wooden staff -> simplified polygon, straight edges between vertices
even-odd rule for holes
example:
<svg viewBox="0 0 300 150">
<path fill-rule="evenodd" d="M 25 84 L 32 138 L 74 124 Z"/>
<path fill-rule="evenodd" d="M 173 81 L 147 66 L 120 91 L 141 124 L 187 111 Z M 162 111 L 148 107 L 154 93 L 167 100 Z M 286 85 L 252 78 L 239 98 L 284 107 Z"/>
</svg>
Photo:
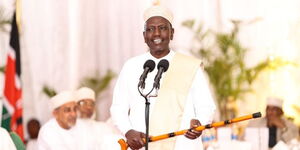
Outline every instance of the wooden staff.
<svg viewBox="0 0 300 150">
<path fill-rule="evenodd" d="M 254 114 L 239 117 L 229 120 L 222 121 L 213 123 L 212 124 L 208 124 L 204 126 L 200 126 L 192 128 L 179 131 L 175 132 L 173 132 L 161 135 L 150 137 L 148 142 L 152 142 L 165 139 L 184 134 L 190 130 L 192 130 L 201 131 L 205 129 L 209 129 L 215 127 L 219 127 L 234 123 L 238 122 L 255 118 L 257 118 L 261 117 L 261 113 L 259 112 L 255 113 L 252 113 Z M 121 150 L 126 150 L 128 149 L 128 145 L 123 138 L 117 141 L 120 144 L 121 148 Z M 143 139 L 144 143 L 146 139 L 144 137 Z"/>
</svg>

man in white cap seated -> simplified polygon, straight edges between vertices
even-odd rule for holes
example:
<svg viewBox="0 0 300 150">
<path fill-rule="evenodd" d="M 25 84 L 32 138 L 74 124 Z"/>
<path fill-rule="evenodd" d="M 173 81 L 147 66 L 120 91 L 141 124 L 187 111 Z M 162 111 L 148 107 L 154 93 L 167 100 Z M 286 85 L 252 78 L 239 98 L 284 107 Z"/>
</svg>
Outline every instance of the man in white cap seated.
<svg viewBox="0 0 300 150">
<path fill-rule="evenodd" d="M 271 148 L 275 146 L 278 141 L 288 142 L 293 139 L 298 137 L 298 129 L 296 125 L 295 125 L 290 121 L 285 118 L 284 117 L 283 115 L 284 113 L 282 109 L 283 101 L 284 100 L 274 97 L 267 98 L 266 116 L 263 118 L 250 121 L 248 127 L 267 127 L 269 130 L 269 148 Z"/>
<path fill-rule="evenodd" d="M 112 128 L 105 123 L 103 122 L 97 121 L 93 118 L 95 118 L 95 92 L 91 89 L 87 87 L 83 87 L 77 90 L 75 95 L 78 107 L 78 111 L 80 120 L 82 120 L 82 121 L 90 126 L 94 126 L 98 129 L 101 129 L 102 133 L 113 133 Z"/>
<path fill-rule="evenodd" d="M 116 147 L 117 143 L 113 143 L 111 142 L 113 137 L 115 137 L 114 134 L 116 134 L 111 126 L 110 126 L 104 122 L 97 121 L 93 118 L 95 118 L 95 92 L 91 89 L 87 87 L 83 87 L 79 89 L 78 89 L 75 94 L 76 100 L 78 107 L 79 120 L 81 121 L 88 127 L 89 131 L 89 135 L 90 135 L 88 140 L 94 143 L 92 147 L 94 147 L 92 149 L 114 150 Z"/>
<path fill-rule="evenodd" d="M 155 136 L 201 125 L 211 123 L 215 109 L 215 105 L 201 66 L 201 61 L 195 58 L 181 54 L 170 49 L 169 45 L 174 36 L 174 29 L 172 25 L 173 16 L 170 10 L 162 6 L 153 6 L 145 11 L 144 16 L 145 21 L 143 34 L 145 43 L 148 45 L 149 51 L 141 55 L 129 59 L 123 66 L 114 89 L 113 100 L 112 105 L 110 109 L 113 121 L 118 128 L 126 138 L 127 143 L 132 150 L 140 149 L 145 145 L 144 141 L 146 128 L 145 123 L 145 100 L 138 91 L 138 88 L 145 92 L 149 92 L 153 87 L 153 82 L 158 70 L 152 65 L 154 71 L 149 73 L 143 84 L 139 84 L 139 79 L 144 70 L 144 63 L 146 66 L 149 59 L 154 61 L 156 65 L 158 64 L 164 66 L 166 72 L 162 74 L 161 85 L 156 87 L 151 94 L 152 96 L 157 90 L 158 96 L 150 97 L 150 115 L 149 136 Z M 194 130 L 189 130 L 185 135 L 149 143 L 149 149 L 154 150 L 197 150 L 202 149 L 202 145 L 200 136 L 201 132 Z M 160 61 L 166 59 L 170 65 Z"/>
<path fill-rule="evenodd" d="M 63 91 L 50 99 L 50 108 L 52 111 L 54 118 L 50 119 L 47 123 L 44 124 L 40 130 L 38 137 L 38 150 L 75 150 L 88 149 L 89 142 L 85 140 L 87 136 L 85 126 L 77 120 L 77 105 L 75 100 L 74 91 Z"/>
<path fill-rule="evenodd" d="M 94 117 L 95 107 L 95 93 L 92 89 L 85 87 L 83 87 L 77 90 L 75 95 L 78 106 L 79 118 L 86 120 L 95 120 L 91 118 L 96 118 Z"/>
</svg>

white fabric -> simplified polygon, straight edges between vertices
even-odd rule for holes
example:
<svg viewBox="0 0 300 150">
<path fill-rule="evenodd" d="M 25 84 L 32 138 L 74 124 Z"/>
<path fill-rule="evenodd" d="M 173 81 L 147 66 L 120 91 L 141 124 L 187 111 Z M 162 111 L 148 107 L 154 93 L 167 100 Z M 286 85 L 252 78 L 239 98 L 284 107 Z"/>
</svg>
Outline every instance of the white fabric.
<svg viewBox="0 0 300 150">
<path fill-rule="evenodd" d="M 283 141 L 279 141 L 272 149 L 273 150 L 292 150 L 290 149 L 294 150 L 293 149 L 297 150 L 300 148 L 296 147 L 298 148 L 294 147 L 296 148 L 289 148 L 289 146 L 285 143 Z"/>
<path fill-rule="evenodd" d="M 89 138 L 88 136 L 90 142 L 94 143 L 92 149 L 97 150 L 113 150 L 120 149 L 120 147 L 117 141 L 118 141 L 118 139 L 122 138 L 122 136 L 115 133 L 112 127 L 107 124 L 108 123 L 98 121 L 91 119 L 79 119 L 88 127 L 89 133 Z"/>
<path fill-rule="evenodd" d="M 89 131 L 85 124 L 79 120 L 76 121 L 76 125 L 68 130 L 61 128 L 57 122 L 56 119 L 52 118 L 45 124 L 44 124 L 40 130 L 38 137 L 38 149 L 41 150 L 93 150 L 91 141 L 88 140 L 90 136 L 88 132 Z"/>
<path fill-rule="evenodd" d="M 170 62 L 175 53 L 176 52 L 171 51 L 168 55 L 160 59 L 153 58 L 149 52 L 139 56 L 133 58 L 127 61 L 124 65 L 117 82 L 114 90 L 113 99 L 113 103 L 111 107 L 111 113 L 113 121 L 124 135 L 128 130 L 133 129 L 138 131 L 145 132 L 145 101 L 143 97 L 139 93 L 137 89 L 137 85 L 139 80 L 139 77 L 143 71 L 143 65 L 146 60 L 150 59 L 154 60 L 156 64 L 162 59 L 166 59 Z M 211 122 L 215 107 L 212 97 L 202 71 L 199 67 L 186 102 L 184 113 L 180 127 L 180 129 L 186 129 L 190 127 L 190 120 L 194 118 L 198 119 L 203 125 Z M 183 136 L 179 136 L 175 144 L 176 150 L 181 150 L 190 149 L 188 150 L 198 149 L 202 147 L 201 138 L 194 140 L 190 140 Z M 155 76 L 157 72 L 157 68 L 153 72 L 149 73 L 145 82 L 146 86 L 144 92 L 149 92 L 152 87 Z M 150 117 L 151 115 L 156 98 L 152 97 L 150 100 Z M 127 115 L 130 108 L 130 116 Z M 164 78 L 163 75 L 160 84 Z M 156 134 L 151 136 L 157 136 Z"/>
<path fill-rule="evenodd" d="M 3 150 L 16 150 L 16 148 L 9 134 L 6 129 L 5 129 L 1 127 L 0 128 L 0 149 Z"/>
<path fill-rule="evenodd" d="M 95 101 L 95 92 L 91 89 L 87 87 L 83 87 L 79 89 L 78 89 L 75 94 L 75 97 L 77 102 L 84 99 L 90 99 L 94 101 Z"/>
<path fill-rule="evenodd" d="M 248 127 L 246 128 L 245 129 L 245 135 L 244 140 L 251 143 L 252 147 L 252 150 L 268 150 L 269 136 L 269 129 L 266 127 Z M 253 138 L 254 137 L 256 138 Z"/>
<path fill-rule="evenodd" d="M 275 106 L 281 108 L 282 108 L 283 102 L 283 100 L 275 97 L 268 97 L 267 100 L 267 105 L 271 106 Z"/>
<path fill-rule="evenodd" d="M 37 139 L 31 139 L 31 141 L 30 139 L 26 145 L 26 150 L 38 150 Z"/>
<path fill-rule="evenodd" d="M 173 13 L 167 8 L 161 5 L 157 5 L 153 6 L 145 10 L 144 15 L 144 19 L 145 23 L 149 18 L 156 16 L 159 16 L 164 18 L 167 19 L 172 25 L 173 19 Z"/>
<path fill-rule="evenodd" d="M 57 108 L 69 102 L 74 102 L 76 101 L 75 96 L 75 95 L 74 91 L 63 91 L 54 96 L 50 99 L 50 110 L 52 111 Z"/>
</svg>

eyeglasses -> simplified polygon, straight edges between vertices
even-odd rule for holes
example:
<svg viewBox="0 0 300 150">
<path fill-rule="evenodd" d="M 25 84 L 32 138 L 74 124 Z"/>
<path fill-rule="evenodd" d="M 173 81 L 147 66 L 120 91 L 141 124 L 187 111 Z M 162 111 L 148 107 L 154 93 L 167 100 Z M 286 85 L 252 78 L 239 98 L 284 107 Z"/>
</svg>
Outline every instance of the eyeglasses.
<svg viewBox="0 0 300 150">
<path fill-rule="evenodd" d="M 91 107 L 95 106 L 95 102 L 91 100 L 82 100 L 78 102 L 78 105 L 83 106 L 91 106 Z"/>
</svg>

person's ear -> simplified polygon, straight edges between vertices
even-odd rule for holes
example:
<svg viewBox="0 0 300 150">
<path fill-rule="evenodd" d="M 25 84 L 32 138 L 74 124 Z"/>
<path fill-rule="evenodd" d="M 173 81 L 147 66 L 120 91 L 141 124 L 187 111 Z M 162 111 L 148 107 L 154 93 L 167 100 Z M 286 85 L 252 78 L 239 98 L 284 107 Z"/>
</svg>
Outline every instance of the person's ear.
<svg viewBox="0 0 300 150">
<path fill-rule="evenodd" d="M 57 115 L 58 114 L 54 111 L 53 110 L 52 114 L 55 118 Z"/>
<path fill-rule="evenodd" d="M 282 109 L 279 109 L 279 114 L 281 117 L 284 113 Z"/>
<path fill-rule="evenodd" d="M 143 31 L 144 42 L 146 43 L 146 39 L 145 36 L 146 38 L 146 33 L 147 32 Z"/>
<path fill-rule="evenodd" d="M 175 31 L 173 27 L 171 30 L 171 35 L 170 39 L 173 40 L 173 36 Z"/>
<path fill-rule="evenodd" d="M 55 109 L 54 109 L 52 113 L 54 117 L 57 117 L 58 113 L 58 109 L 57 111 L 58 108 L 57 108 Z"/>
</svg>

